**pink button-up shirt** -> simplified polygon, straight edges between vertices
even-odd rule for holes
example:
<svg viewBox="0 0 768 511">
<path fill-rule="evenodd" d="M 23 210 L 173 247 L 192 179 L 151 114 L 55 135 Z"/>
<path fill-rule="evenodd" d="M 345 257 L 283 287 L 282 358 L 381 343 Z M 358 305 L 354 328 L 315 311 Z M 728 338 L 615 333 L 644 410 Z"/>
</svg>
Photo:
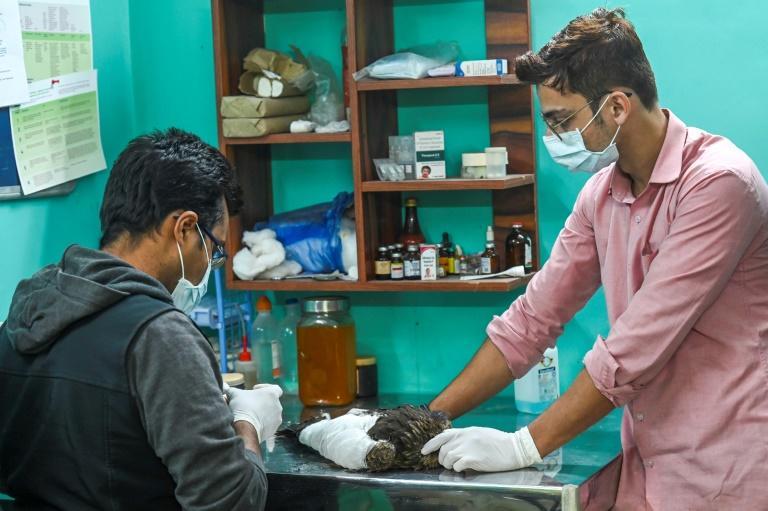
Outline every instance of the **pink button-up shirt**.
<svg viewBox="0 0 768 511">
<path fill-rule="evenodd" d="M 611 329 L 606 339 L 599 336 L 583 362 L 597 389 L 616 406 L 625 406 L 622 427 L 623 456 L 615 509 L 768 510 L 768 186 L 751 159 L 728 140 L 685 125 L 669 111 L 664 110 L 669 120 L 664 143 L 646 190 L 635 198 L 629 178 L 614 164 L 593 176 L 583 188 L 545 266 L 531 281 L 526 291 L 502 316 L 494 318 L 487 331 L 492 342 L 500 349 L 514 375 L 524 375 L 563 331 L 563 327 L 599 287 L 604 286 Z"/>
</svg>

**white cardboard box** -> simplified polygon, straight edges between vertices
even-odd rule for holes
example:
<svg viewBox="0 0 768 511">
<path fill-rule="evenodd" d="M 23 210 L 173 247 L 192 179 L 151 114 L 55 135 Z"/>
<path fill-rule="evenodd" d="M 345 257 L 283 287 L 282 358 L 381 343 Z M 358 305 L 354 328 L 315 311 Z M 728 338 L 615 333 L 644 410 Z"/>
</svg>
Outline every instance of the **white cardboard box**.
<svg viewBox="0 0 768 511">
<path fill-rule="evenodd" d="M 455 75 L 464 77 L 481 76 L 499 76 L 508 74 L 508 63 L 507 59 L 491 59 L 487 60 L 482 60 L 460 61 L 456 63 L 455 70 Z"/>
<path fill-rule="evenodd" d="M 416 179 L 420 180 L 425 179 L 446 179 L 444 131 L 439 131 L 414 132 L 416 162 L 415 169 Z"/>
</svg>

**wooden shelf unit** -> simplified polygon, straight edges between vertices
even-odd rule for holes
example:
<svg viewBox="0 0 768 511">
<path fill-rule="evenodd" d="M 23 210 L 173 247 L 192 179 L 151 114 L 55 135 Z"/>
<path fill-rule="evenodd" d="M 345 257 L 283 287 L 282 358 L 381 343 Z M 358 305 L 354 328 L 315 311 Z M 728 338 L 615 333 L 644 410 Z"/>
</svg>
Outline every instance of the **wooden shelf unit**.
<svg viewBox="0 0 768 511">
<path fill-rule="evenodd" d="M 473 190 L 505 190 L 517 187 L 531 185 L 535 183 L 535 176 L 531 174 L 510 174 L 503 178 L 493 179 L 450 179 L 430 180 L 386 181 L 363 181 L 362 186 L 362 192 L 405 192 L 428 191 L 450 191 Z"/>
<path fill-rule="evenodd" d="M 235 280 L 230 288 L 242 291 L 273 291 L 296 292 L 306 291 L 313 292 L 445 292 L 451 291 L 468 292 L 507 292 L 523 286 L 529 281 L 532 275 L 520 278 L 500 278 L 471 281 L 462 281 L 455 277 L 451 277 L 434 281 L 356 281 L 344 281 L 340 280 L 332 281 L 296 280 L 270 281 L 262 280 L 249 281 Z"/>
<path fill-rule="evenodd" d="M 402 221 L 402 192 L 437 191 L 490 190 L 496 245 L 501 248 L 513 224 L 520 223 L 534 236 L 534 269 L 539 267 L 533 117 L 531 87 L 520 83 L 514 75 L 498 77 L 448 77 L 417 80 L 352 80 L 351 74 L 377 59 L 394 52 L 394 0 L 346 0 L 351 132 L 339 134 L 284 134 L 242 139 L 219 137 L 220 149 L 234 165 L 243 191 L 244 207 L 239 215 L 231 219 L 227 247 L 231 255 L 240 250 L 243 228 L 267 219 L 273 212 L 270 144 L 311 143 L 350 143 L 360 281 L 241 281 L 233 274 L 231 257 L 226 268 L 227 287 L 235 290 L 337 292 L 368 291 L 398 292 L 411 291 L 505 292 L 524 285 L 531 278 L 466 281 L 447 279 L 435 281 L 375 281 L 373 263 L 378 245 L 396 243 Z M 488 90 L 489 129 L 491 146 L 506 146 L 509 155 L 508 176 L 502 179 L 387 182 L 378 181 L 372 159 L 388 155 L 388 136 L 398 134 L 397 91 L 403 90 L 484 85 Z M 216 73 L 217 110 L 223 96 L 239 94 L 237 84 L 242 68 L 242 59 L 252 48 L 264 46 L 263 0 L 212 0 Z M 485 0 L 487 58 L 506 58 L 510 62 L 530 48 L 529 0 Z"/>
<path fill-rule="evenodd" d="M 402 90 L 432 88 L 459 87 L 472 86 L 486 86 L 517 85 L 521 83 L 513 73 L 508 75 L 483 77 L 441 77 L 418 79 L 412 79 L 382 80 L 365 78 L 357 82 L 357 91 Z"/>
<path fill-rule="evenodd" d="M 274 134 L 261 137 L 249 137 L 237 138 L 231 137 L 223 139 L 227 145 L 256 145 L 304 143 L 347 143 L 351 142 L 351 132 L 344 133 L 329 133 L 325 134 L 313 133 L 300 133 L 294 134 L 290 133 L 278 134 Z"/>
</svg>

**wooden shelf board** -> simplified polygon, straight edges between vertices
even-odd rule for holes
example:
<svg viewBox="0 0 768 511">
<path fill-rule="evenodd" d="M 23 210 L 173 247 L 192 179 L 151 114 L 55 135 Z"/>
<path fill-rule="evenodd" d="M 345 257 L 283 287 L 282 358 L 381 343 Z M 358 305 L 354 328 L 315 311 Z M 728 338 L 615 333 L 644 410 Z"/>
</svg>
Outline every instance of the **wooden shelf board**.
<svg viewBox="0 0 768 511">
<path fill-rule="evenodd" d="M 378 192 L 439 191 L 462 190 L 496 190 L 509 189 L 533 184 L 535 179 L 534 174 L 516 174 L 497 179 L 454 179 L 432 180 L 388 181 L 366 181 L 362 183 L 362 192 Z"/>
<path fill-rule="evenodd" d="M 406 79 L 384 80 L 368 78 L 362 79 L 356 83 L 357 90 L 364 91 L 397 90 L 474 86 L 489 86 L 518 85 L 522 83 L 513 73 L 501 76 L 473 77 L 441 77 L 417 79 Z"/>
<path fill-rule="evenodd" d="M 460 281 L 457 276 L 435 281 L 371 281 L 367 282 L 333 281 L 296 280 L 278 281 L 246 281 L 236 280 L 228 285 L 229 289 L 244 291 L 277 291 L 296 292 L 300 291 L 319 292 L 464 292 L 507 292 L 525 285 L 531 278 L 532 274 L 522 278 L 502 278 L 473 281 Z"/>
<path fill-rule="evenodd" d="M 343 133 L 330 133 L 326 134 L 318 133 L 288 133 L 268 135 L 261 137 L 245 137 L 241 138 L 231 137 L 226 137 L 223 139 L 225 144 L 230 145 L 252 145 L 275 144 L 310 143 L 346 143 L 351 142 L 351 132 L 345 132 Z"/>
</svg>

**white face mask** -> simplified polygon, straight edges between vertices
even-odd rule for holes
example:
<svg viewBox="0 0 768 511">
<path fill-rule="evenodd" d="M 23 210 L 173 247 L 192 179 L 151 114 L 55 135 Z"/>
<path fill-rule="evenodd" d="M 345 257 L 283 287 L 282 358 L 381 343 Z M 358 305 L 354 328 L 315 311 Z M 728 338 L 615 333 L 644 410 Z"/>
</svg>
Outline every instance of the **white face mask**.
<svg viewBox="0 0 768 511">
<path fill-rule="evenodd" d="M 555 134 L 543 136 L 543 141 L 551 157 L 559 164 L 566 167 L 573 172 L 583 172 L 594 173 L 617 161 L 619 156 L 615 141 L 621 127 L 620 125 L 608 146 L 602 152 L 595 152 L 588 150 L 585 146 L 582 134 L 598 115 L 609 98 L 606 99 L 592 118 L 583 129 L 566 132 L 560 135 L 561 140 Z"/>
<path fill-rule="evenodd" d="M 196 226 L 202 240 L 208 264 L 206 272 L 199 284 L 195 285 L 185 278 L 184 262 L 180 246 L 177 241 L 177 247 L 181 263 L 182 276 L 172 293 L 173 302 L 175 307 L 188 314 L 198 305 L 207 291 L 207 287 L 211 269 L 211 262 L 203 236 L 199 226 Z"/>
</svg>

